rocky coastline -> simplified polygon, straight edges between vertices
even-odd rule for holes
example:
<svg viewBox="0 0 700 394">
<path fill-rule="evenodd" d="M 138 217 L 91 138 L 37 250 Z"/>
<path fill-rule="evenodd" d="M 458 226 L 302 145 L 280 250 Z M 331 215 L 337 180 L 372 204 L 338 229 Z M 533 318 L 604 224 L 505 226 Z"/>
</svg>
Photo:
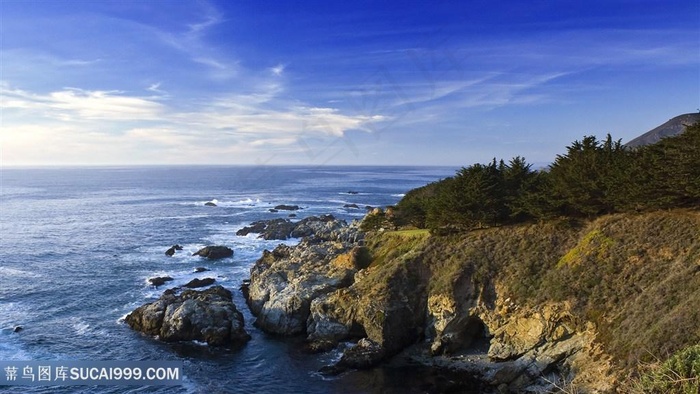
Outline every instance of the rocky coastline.
<svg viewBox="0 0 700 394">
<path fill-rule="evenodd" d="M 576 325 L 568 305 L 552 303 L 532 307 L 520 306 L 503 296 L 504 292 L 492 283 L 481 283 L 469 272 L 456 275 L 449 291 L 435 291 L 434 281 L 438 279 L 427 254 L 420 251 L 424 246 L 396 252 L 402 246 L 390 247 L 392 256 L 373 256 L 383 248 L 375 244 L 368 247 L 359 222 L 351 224 L 328 222 L 325 229 L 306 237 L 296 246 L 281 245 L 271 251 L 265 251 L 252 267 L 250 281 L 244 292 L 258 328 L 272 334 L 305 336 L 310 351 L 326 351 L 348 341 L 355 344 L 345 350 L 340 361 L 323 369 L 324 373 L 336 374 L 352 368 L 370 368 L 393 358 L 435 367 L 463 371 L 505 392 L 536 391 L 576 379 L 580 387 L 588 387 L 595 391 L 608 391 L 612 383 L 606 356 L 595 344 L 595 327 Z M 387 238 L 380 233 L 375 239 Z"/>
<path fill-rule="evenodd" d="M 267 333 L 284 336 L 303 336 L 311 353 L 345 348 L 339 361 L 322 369 L 325 374 L 338 374 L 350 369 L 371 368 L 393 359 L 467 374 L 475 377 L 501 392 L 537 392 L 576 380 L 579 386 L 594 392 L 611 390 L 613 382 L 607 357 L 595 342 L 595 326 L 580 324 L 566 303 L 547 303 L 533 307 L 515 304 L 497 284 L 468 271 L 457 273 L 448 278 L 439 269 L 440 254 L 425 233 L 399 240 L 389 231 L 364 234 L 361 222 L 347 223 L 328 215 L 320 217 L 309 217 L 296 222 L 278 219 L 254 223 L 238 232 L 239 237 L 254 233 L 265 239 L 302 238 L 295 247 L 281 244 L 272 250 L 266 250 L 250 269 L 250 279 L 241 287 L 248 306 L 255 317 L 255 326 Z M 216 346 L 238 346 L 250 338 L 243 328 L 243 318 L 231 300 L 230 292 L 219 285 L 203 290 L 167 290 L 157 301 L 141 306 L 125 318 L 131 328 L 166 341 L 198 340 Z M 372 220 L 372 215 L 384 215 L 376 209 L 363 220 Z M 436 282 L 450 280 L 446 287 L 440 289 Z M 212 258 L 207 250 L 198 255 Z"/>
</svg>

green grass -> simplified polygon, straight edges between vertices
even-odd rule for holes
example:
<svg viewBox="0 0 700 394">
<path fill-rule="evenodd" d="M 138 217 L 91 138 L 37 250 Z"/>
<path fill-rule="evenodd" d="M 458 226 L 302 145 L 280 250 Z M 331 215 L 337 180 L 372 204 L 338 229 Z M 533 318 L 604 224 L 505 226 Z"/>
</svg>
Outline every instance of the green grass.
<svg viewBox="0 0 700 394">
<path fill-rule="evenodd" d="M 367 244 L 372 256 L 372 260 L 371 267 L 381 266 L 386 262 L 408 253 L 413 253 L 421 250 L 423 245 L 430 236 L 428 230 L 404 230 L 380 232 L 367 234 Z"/>
<path fill-rule="evenodd" d="M 385 232 L 385 236 L 397 236 L 405 238 L 408 237 L 427 237 L 431 234 L 428 229 L 408 229 L 404 230 L 389 231 Z"/>
</svg>

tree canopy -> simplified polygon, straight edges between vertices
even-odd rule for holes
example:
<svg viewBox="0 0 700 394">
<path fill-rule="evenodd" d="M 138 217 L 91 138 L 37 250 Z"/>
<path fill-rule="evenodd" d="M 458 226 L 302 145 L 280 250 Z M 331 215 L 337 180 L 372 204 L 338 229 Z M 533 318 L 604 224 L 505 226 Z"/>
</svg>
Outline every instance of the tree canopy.
<svg viewBox="0 0 700 394">
<path fill-rule="evenodd" d="M 397 204 L 396 224 L 433 229 L 468 230 L 519 222 L 557 217 L 591 217 L 612 213 L 698 206 L 700 202 L 700 123 L 687 127 L 685 132 L 677 136 L 664 139 L 655 144 L 631 149 L 609 135 L 602 141 L 591 135 L 574 142 L 546 169 L 533 170 L 523 157 L 518 156 L 507 162 L 494 160 L 488 164 L 475 164 L 462 168 L 453 176 L 411 191 Z"/>
</svg>

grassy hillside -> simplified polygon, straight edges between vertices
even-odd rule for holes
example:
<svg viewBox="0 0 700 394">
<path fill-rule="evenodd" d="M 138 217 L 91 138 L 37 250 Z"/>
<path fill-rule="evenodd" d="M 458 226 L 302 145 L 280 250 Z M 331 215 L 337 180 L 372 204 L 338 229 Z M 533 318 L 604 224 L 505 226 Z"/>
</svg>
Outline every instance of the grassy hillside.
<svg viewBox="0 0 700 394">
<path fill-rule="evenodd" d="M 559 219 L 539 223 L 496 227 L 445 236 L 428 235 L 424 230 L 377 233 L 368 237 L 368 246 L 373 256 L 373 265 L 378 267 L 406 253 L 421 256 L 411 260 L 422 262 L 431 273 L 427 291 L 432 294 L 458 295 L 464 277 L 506 297 L 521 305 L 534 306 L 548 302 L 568 302 L 576 319 L 574 323 L 582 330 L 588 322 L 593 322 L 599 334 L 597 340 L 612 357 L 620 371 L 632 372 L 700 343 L 700 212 L 686 209 L 666 211 L 607 215 L 594 219 Z M 697 388 L 697 370 L 694 380 Z"/>
</svg>

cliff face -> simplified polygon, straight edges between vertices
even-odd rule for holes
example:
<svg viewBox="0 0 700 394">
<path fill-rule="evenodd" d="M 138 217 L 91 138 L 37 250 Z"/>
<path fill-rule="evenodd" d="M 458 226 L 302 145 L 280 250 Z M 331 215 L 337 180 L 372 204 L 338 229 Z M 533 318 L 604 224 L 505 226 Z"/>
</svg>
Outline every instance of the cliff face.
<svg viewBox="0 0 700 394">
<path fill-rule="evenodd" d="M 604 392 L 612 389 L 621 375 L 633 369 L 646 352 L 660 358 L 700 340 L 698 305 L 700 297 L 700 214 L 688 210 L 637 215 L 615 215 L 588 222 L 565 221 L 497 228 L 444 237 L 432 236 L 423 231 L 402 231 L 368 234 L 365 245 L 372 259 L 368 267 L 347 253 L 349 245 L 319 259 L 283 263 L 288 278 L 311 270 L 334 283 L 320 291 L 307 291 L 302 299 L 303 313 L 295 315 L 300 324 L 291 332 L 305 334 L 310 342 L 330 344 L 346 340 L 367 338 L 349 351 L 340 366 L 364 367 L 400 353 L 418 362 L 464 370 L 504 390 L 522 391 L 530 387 L 553 387 L 567 382 L 583 392 Z M 254 267 L 251 288 L 274 288 L 255 278 L 275 267 L 262 260 Z M 286 322 L 282 319 L 270 319 L 257 308 L 252 308 L 269 332 L 282 332 L 270 321 Z M 285 290 L 262 291 L 270 306 L 284 299 Z M 346 267 L 341 279 L 334 280 L 340 267 Z M 354 353 L 363 353 L 361 362 L 351 359 Z M 303 243 L 295 248 L 309 248 Z"/>
</svg>

